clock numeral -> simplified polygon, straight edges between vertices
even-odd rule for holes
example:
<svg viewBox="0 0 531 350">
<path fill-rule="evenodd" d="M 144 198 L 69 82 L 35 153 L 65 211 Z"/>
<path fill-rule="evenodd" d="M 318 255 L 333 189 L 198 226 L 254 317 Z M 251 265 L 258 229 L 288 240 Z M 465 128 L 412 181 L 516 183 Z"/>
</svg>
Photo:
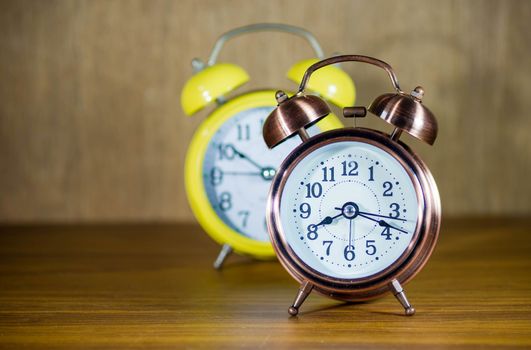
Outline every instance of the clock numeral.
<svg viewBox="0 0 531 350">
<path fill-rule="evenodd" d="M 381 234 L 381 236 L 387 237 L 384 239 L 386 240 L 391 240 L 391 236 L 390 227 L 385 227 Z"/>
<path fill-rule="evenodd" d="M 210 180 L 212 185 L 215 186 L 216 186 L 222 183 L 223 179 L 223 174 L 222 170 L 216 167 L 213 167 L 210 172 Z"/>
<path fill-rule="evenodd" d="M 237 136 L 238 141 L 246 141 L 250 140 L 250 125 L 248 124 L 243 124 L 245 125 L 238 124 L 237 126 L 237 130 L 238 138 Z"/>
<path fill-rule="evenodd" d="M 330 249 L 333 242 L 334 241 L 323 241 L 323 246 L 327 246 L 326 249 L 326 255 L 329 256 L 330 254 Z"/>
<path fill-rule="evenodd" d="M 371 166 L 367 169 L 369 169 L 369 177 L 368 181 L 374 181 L 374 166 Z"/>
<path fill-rule="evenodd" d="M 313 224 L 310 224 L 307 229 L 308 229 L 307 236 L 308 239 L 313 240 L 318 239 L 317 226 Z"/>
<path fill-rule="evenodd" d="M 383 196 L 393 196 L 393 194 L 392 190 L 393 186 L 391 182 L 387 181 L 383 183 L 384 193 L 383 191 Z"/>
<path fill-rule="evenodd" d="M 390 209 L 392 209 L 392 213 L 391 213 L 388 215 L 392 218 L 398 218 L 400 214 L 400 205 L 397 203 L 391 203 L 390 205 Z"/>
<path fill-rule="evenodd" d="M 236 152 L 232 144 L 219 144 L 218 147 L 219 156 L 219 160 L 227 159 L 228 160 L 232 160 L 236 157 Z"/>
<path fill-rule="evenodd" d="M 239 211 L 237 215 L 242 217 L 242 227 L 247 227 L 247 224 L 250 213 L 250 212 L 246 210 L 244 211 Z"/>
<path fill-rule="evenodd" d="M 300 215 L 301 218 L 306 219 L 311 215 L 311 208 L 310 204 L 306 203 L 302 203 L 299 208 L 300 212 L 301 212 Z"/>
<path fill-rule="evenodd" d="M 324 167 L 323 169 L 322 167 L 323 175 L 323 182 L 331 182 L 335 181 L 335 169 L 334 167 L 328 168 L 329 167 Z"/>
<path fill-rule="evenodd" d="M 366 254 L 370 255 L 374 255 L 375 254 L 377 250 L 376 251 L 375 241 L 373 240 L 367 240 L 366 243 Z"/>
<path fill-rule="evenodd" d="M 312 184 L 310 183 L 306 184 L 307 194 L 306 193 L 306 198 L 317 198 L 321 196 L 322 192 L 322 185 L 318 182 Z"/>
<path fill-rule="evenodd" d="M 355 161 L 350 161 L 348 162 L 346 161 L 341 162 L 343 170 L 342 173 L 343 176 L 357 176 L 359 172 L 358 171 L 358 163 Z"/>
<path fill-rule="evenodd" d="M 355 256 L 354 247 L 353 245 L 347 245 L 344 250 L 344 256 L 346 260 L 350 261 L 354 260 Z"/>
<path fill-rule="evenodd" d="M 220 209 L 224 211 L 230 210 L 232 207 L 232 201 L 231 194 L 228 192 L 223 192 L 220 194 L 220 198 L 219 205 Z"/>
</svg>

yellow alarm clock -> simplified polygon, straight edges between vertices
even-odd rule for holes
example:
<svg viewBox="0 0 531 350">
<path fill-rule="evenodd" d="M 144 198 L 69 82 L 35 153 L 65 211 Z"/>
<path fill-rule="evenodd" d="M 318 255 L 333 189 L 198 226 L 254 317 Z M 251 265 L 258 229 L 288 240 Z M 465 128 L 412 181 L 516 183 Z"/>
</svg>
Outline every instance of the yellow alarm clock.
<svg viewBox="0 0 531 350">
<path fill-rule="evenodd" d="M 217 63 L 217 58 L 225 42 L 238 35 L 262 31 L 278 31 L 298 35 L 307 40 L 315 51 L 316 58 L 298 62 L 288 71 L 288 78 L 297 83 L 303 75 L 307 67 L 323 58 L 323 51 L 314 36 L 304 29 L 287 25 L 263 23 L 240 27 L 225 33 L 217 40 L 206 64 L 196 58 L 191 62 L 195 73 L 184 87 L 181 96 L 182 107 L 187 115 L 192 115 L 213 102 L 217 104 L 216 108 L 201 124 L 192 138 L 185 160 L 185 184 L 187 196 L 193 213 L 204 230 L 223 247 L 213 265 L 218 270 L 231 251 L 261 259 L 273 257 L 274 252 L 268 238 L 265 209 L 269 187 L 281 161 L 295 145 L 293 140 L 272 151 L 268 149 L 261 136 L 264 121 L 277 105 L 275 98 L 275 90 L 262 90 L 247 92 L 228 100 L 225 96 L 250 80 L 249 76 L 243 68 L 231 63 Z M 337 66 L 330 66 L 320 72 L 308 88 L 339 107 L 354 105 L 355 87 L 350 77 Z M 333 116 L 310 127 L 308 133 L 313 134 L 343 126 L 338 118 Z"/>
</svg>

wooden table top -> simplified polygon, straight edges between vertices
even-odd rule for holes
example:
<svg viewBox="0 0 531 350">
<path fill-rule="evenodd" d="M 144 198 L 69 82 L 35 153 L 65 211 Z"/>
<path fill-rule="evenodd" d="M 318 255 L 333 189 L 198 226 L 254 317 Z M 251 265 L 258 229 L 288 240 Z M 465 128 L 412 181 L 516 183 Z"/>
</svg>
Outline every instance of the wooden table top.
<svg viewBox="0 0 531 350">
<path fill-rule="evenodd" d="M 276 261 L 260 262 L 232 255 L 222 271 L 214 271 L 211 266 L 219 248 L 195 225 L 140 225 L 0 227 L 0 348 L 69 348 L 79 347 L 102 348 L 310 348 L 378 348 L 413 349 L 458 347 L 463 348 L 531 348 L 531 219 L 497 220 L 444 220 L 439 245 L 425 269 L 404 288 L 417 313 L 414 317 L 402 316 L 403 311 L 392 295 L 364 304 L 347 304 L 311 294 L 298 317 L 289 317 L 287 310 L 299 287 Z"/>
</svg>

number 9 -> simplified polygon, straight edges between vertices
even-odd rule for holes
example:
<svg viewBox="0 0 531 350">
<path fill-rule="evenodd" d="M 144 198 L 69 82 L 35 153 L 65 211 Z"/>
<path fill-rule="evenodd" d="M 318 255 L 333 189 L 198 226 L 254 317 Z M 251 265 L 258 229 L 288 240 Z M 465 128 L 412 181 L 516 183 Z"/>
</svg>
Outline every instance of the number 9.
<svg viewBox="0 0 531 350">
<path fill-rule="evenodd" d="M 306 219 L 311 215 L 311 206 L 307 203 L 302 203 L 299 209 L 301 213 L 300 216 L 301 218 Z"/>
</svg>

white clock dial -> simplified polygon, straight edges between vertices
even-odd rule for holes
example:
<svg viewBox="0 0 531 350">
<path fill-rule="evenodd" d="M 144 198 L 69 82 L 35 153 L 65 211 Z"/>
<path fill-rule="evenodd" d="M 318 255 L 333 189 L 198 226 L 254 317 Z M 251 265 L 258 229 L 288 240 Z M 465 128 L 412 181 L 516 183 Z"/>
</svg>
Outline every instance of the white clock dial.
<svg viewBox="0 0 531 350">
<path fill-rule="evenodd" d="M 206 191 L 210 204 L 220 218 L 230 227 L 244 236 L 260 241 L 269 241 L 265 219 L 265 209 L 269 187 L 279 165 L 289 152 L 301 142 L 298 138 L 292 138 L 272 150 L 268 149 L 262 138 L 262 131 L 263 123 L 274 107 L 265 106 L 249 109 L 236 114 L 225 122 L 217 131 L 208 146 L 203 164 L 203 178 Z M 308 130 L 312 135 L 320 130 L 315 126 Z"/>
<path fill-rule="evenodd" d="M 370 144 L 356 141 L 341 141 L 328 144 L 316 149 L 304 157 L 293 169 L 283 188 L 280 201 L 280 220 L 287 242 L 295 254 L 307 265 L 318 272 L 334 278 L 345 279 L 359 279 L 374 275 L 386 269 L 402 256 L 411 242 L 417 226 L 419 202 L 412 179 L 398 160 L 383 150 Z"/>
</svg>

